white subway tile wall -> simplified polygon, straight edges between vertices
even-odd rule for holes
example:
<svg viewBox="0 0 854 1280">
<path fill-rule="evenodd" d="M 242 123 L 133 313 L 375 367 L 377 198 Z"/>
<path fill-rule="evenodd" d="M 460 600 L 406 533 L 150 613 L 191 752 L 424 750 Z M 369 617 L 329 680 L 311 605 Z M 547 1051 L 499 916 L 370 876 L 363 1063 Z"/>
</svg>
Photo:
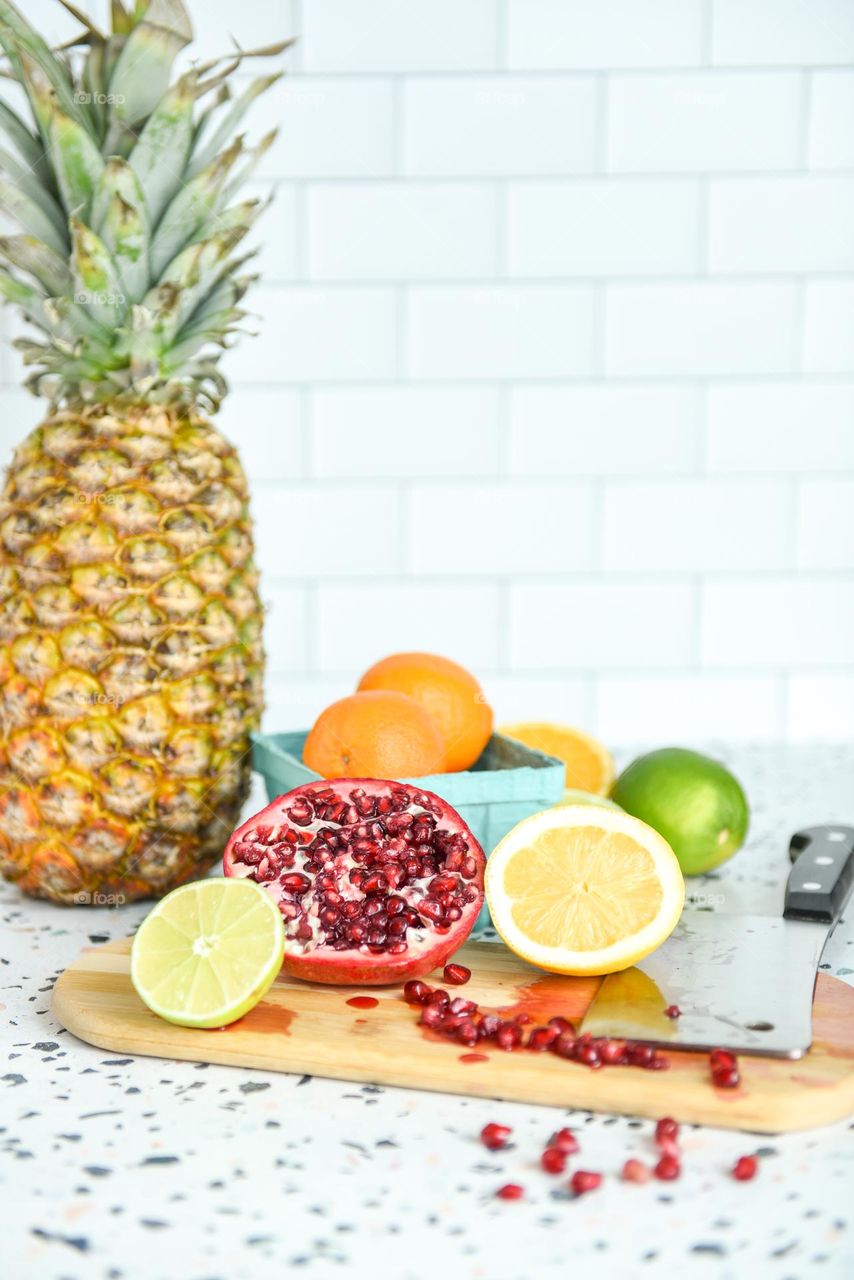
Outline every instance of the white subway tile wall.
<svg viewBox="0 0 854 1280">
<path fill-rule="evenodd" d="M 301 41 L 279 61 L 288 73 L 256 110 L 255 131 L 282 126 L 253 185 L 253 194 L 277 193 L 256 240 L 264 283 L 249 296 L 248 336 L 224 360 L 233 388 L 219 422 L 241 448 L 253 488 L 267 620 L 268 728 L 302 728 L 374 659 L 401 646 L 440 650 L 475 668 L 502 718 L 551 717 L 580 723 L 615 744 L 725 738 L 850 738 L 854 714 L 854 8 L 850 0 L 548 0 L 253 0 L 240 9 L 224 0 L 194 0 L 205 58 L 226 48 L 233 33 L 245 48 L 297 33 Z M 17 388 L 19 359 L 6 347 L 0 357 L 0 444 L 6 454 L 39 419 L 38 405 Z M 59 42 L 74 32 L 73 19 L 51 0 L 28 0 L 27 11 Z M 11 339 L 22 327 L 6 313 L 0 333 Z M 104 0 L 83 6 L 102 19 Z"/>
</svg>

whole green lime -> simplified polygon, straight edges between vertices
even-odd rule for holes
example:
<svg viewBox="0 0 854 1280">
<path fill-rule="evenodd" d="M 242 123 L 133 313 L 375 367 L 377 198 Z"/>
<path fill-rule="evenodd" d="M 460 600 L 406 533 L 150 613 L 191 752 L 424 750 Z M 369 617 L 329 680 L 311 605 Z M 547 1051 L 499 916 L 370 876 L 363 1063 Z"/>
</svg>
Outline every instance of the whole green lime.
<svg viewBox="0 0 854 1280">
<path fill-rule="evenodd" d="M 749 809 L 745 794 L 737 779 L 719 762 L 689 749 L 664 748 L 639 757 L 625 769 L 614 784 L 611 798 L 627 812 L 645 822 L 663 836 L 673 848 L 685 876 L 703 874 L 730 858 L 743 844 L 749 824 Z"/>
</svg>

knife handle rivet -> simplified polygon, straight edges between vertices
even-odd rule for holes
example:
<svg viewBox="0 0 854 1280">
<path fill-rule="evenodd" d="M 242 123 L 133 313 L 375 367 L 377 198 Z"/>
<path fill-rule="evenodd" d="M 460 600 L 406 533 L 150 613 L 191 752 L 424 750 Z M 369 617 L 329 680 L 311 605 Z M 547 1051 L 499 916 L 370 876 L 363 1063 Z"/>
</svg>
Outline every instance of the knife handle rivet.
<svg viewBox="0 0 854 1280">
<path fill-rule="evenodd" d="M 813 881 L 805 882 L 801 885 L 801 889 L 808 891 L 819 891 L 821 887 L 820 883 Z"/>
<path fill-rule="evenodd" d="M 827 834 L 827 839 L 832 842 L 842 842 L 846 837 L 845 832 L 837 831 L 832 831 Z"/>
<path fill-rule="evenodd" d="M 815 865 L 825 866 L 832 865 L 833 859 L 827 856 L 817 856 L 814 860 Z"/>
</svg>

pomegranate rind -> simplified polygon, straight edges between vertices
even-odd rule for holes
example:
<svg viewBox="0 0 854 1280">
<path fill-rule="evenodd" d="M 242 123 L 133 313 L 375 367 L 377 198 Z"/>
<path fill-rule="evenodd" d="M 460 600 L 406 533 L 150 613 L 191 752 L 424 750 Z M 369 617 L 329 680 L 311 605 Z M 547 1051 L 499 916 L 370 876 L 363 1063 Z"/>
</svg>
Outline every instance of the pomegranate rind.
<svg viewBox="0 0 854 1280">
<path fill-rule="evenodd" d="M 426 975 L 442 967 L 470 935 L 484 901 L 484 874 L 486 859 L 480 844 L 461 816 L 439 796 L 416 786 L 391 780 L 345 777 L 311 782 L 278 797 L 235 830 L 229 840 L 223 858 L 225 876 L 254 879 L 253 869 L 240 859 L 236 851 L 249 835 L 262 827 L 294 826 L 286 813 L 300 797 L 312 797 L 331 788 L 344 802 L 356 788 L 375 793 L 382 788 L 407 792 L 413 805 L 419 806 L 418 796 L 442 809 L 441 825 L 446 829 L 463 837 L 476 864 L 476 873 L 464 883 L 475 892 L 474 901 L 463 905 L 460 919 L 450 924 L 445 932 L 426 926 L 424 940 L 402 955 L 375 954 L 360 946 L 338 951 L 321 946 L 303 953 L 293 939 L 286 938 L 282 971 L 300 980 L 343 986 L 373 986 L 397 984 Z M 276 900 L 277 880 L 258 882 Z M 321 819 L 320 826 L 337 826 L 331 819 Z"/>
</svg>

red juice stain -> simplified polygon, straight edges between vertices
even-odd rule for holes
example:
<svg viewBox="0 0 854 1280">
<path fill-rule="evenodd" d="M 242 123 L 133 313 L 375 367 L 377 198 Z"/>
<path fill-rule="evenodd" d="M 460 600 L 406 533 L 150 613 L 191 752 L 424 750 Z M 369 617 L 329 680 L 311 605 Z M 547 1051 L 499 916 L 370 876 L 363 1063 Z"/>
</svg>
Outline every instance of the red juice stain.
<svg viewBox="0 0 854 1280">
<path fill-rule="evenodd" d="M 464 1053 L 459 1056 L 459 1062 L 466 1064 L 472 1064 L 486 1062 L 489 1060 L 488 1055 L 477 1053 Z"/>
<path fill-rule="evenodd" d="M 368 996 L 356 996 L 347 1000 L 345 1004 L 358 1009 L 368 1009 L 376 1007 L 379 1003 L 376 998 Z"/>
<path fill-rule="evenodd" d="M 223 1031 L 247 1030 L 255 1033 L 289 1035 L 291 1024 L 297 1015 L 294 1011 L 274 1003 L 262 1002 L 240 1019 L 226 1026 L 216 1029 Z"/>
<path fill-rule="evenodd" d="M 588 978 L 557 975 L 548 975 L 519 986 L 515 1002 L 502 1007 L 499 1011 L 507 1018 L 519 1013 L 527 1014 L 534 1024 L 546 1024 L 550 1017 L 559 1015 L 573 1021 L 578 1021 L 584 1016 L 602 980 L 598 977 Z"/>
</svg>

